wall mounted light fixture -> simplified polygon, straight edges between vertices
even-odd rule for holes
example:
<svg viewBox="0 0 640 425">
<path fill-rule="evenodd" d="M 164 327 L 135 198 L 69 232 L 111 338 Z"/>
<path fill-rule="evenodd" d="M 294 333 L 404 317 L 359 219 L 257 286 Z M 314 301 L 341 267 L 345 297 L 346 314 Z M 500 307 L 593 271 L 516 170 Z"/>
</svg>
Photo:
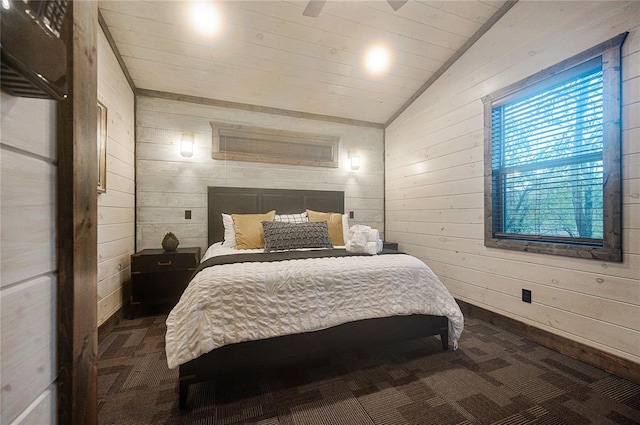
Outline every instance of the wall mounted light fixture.
<svg viewBox="0 0 640 425">
<path fill-rule="evenodd" d="M 180 146 L 181 155 L 184 157 L 189 157 L 193 156 L 194 138 L 194 133 L 190 132 L 183 132 L 181 137 Z"/>
<path fill-rule="evenodd" d="M 350 162 L 350 166 L 352 170 L 358 170 L 360 167 L 360 156 L 355 152 L 349 152 L 348 157 Z"/>
</svg>

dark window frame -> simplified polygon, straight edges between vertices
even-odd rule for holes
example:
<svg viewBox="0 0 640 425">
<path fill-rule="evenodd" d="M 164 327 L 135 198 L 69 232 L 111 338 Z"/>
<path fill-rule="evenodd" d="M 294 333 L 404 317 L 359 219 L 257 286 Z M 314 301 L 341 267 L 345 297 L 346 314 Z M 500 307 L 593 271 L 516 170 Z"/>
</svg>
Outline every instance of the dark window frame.
<svg viewBox="0 0 640 425">
<path fill-rule="evenodd" d="M 485 247 L 540 253 L 617 262 L 622 262 L 622 219 L 621 136 L 622 132 L 621 119 L 622 114 L 621 97 L 621 47 L 628 33 L 623 33 L 607 41 L 509 86 L 499 90 L 483 98 L 484 110 L 484 167 L 485 207 Z M 492 141 L 492 113 L 494 106 L 502 104 L 508 99 L 523 97 L 529 93 L 535 85 L 538 89 L 541 84 L 553 84 L 555 76 L 579 65 L 601 56 L 604 85 L 603 138 L 603 166 L 604 176 L 603 199 L 603 236 L 601 244 L 594 244 L 592 240 L 582 242 L 577 239 L 569 239 L 566 243 L 558 241 L 548 242 L 539 241 L 534 237 L 520 237 L 514 234 L 503 234 L 495 231 L 494 220 L 494 202 L 500 202 L 496 197 L 501 194 L 493 192 Z M 496 210 L 501 205 L 495 205 Z"/>
</svg>

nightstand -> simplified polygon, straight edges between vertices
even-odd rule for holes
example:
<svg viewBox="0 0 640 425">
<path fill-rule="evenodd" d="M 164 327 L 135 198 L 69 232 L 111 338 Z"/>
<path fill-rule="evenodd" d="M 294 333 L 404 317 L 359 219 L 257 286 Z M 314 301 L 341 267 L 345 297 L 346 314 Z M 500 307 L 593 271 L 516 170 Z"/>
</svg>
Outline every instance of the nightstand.
<svg viewBox="0 0 640 425">
<path fill-rule="evenodd" d="M 131 266 L 132 284 L 130 302 L 131 310 L 130 314 L 132 318 L 141 306 L 163 305 L 172 308 L 177 302 L 187 286 L 193 272 L 199 264 L 200 258 L 200 247 L 184 247 L 172 252 L 166 252 L 162 249 L 146 249 L 131 255 Z"/>
<path fill-rule="evenodd" d="M 398 243 L 394 242 L 391 242 L 383 241 L 383 249 L 388 249 L 397 251 L 398 249 Z"/>
</svg>

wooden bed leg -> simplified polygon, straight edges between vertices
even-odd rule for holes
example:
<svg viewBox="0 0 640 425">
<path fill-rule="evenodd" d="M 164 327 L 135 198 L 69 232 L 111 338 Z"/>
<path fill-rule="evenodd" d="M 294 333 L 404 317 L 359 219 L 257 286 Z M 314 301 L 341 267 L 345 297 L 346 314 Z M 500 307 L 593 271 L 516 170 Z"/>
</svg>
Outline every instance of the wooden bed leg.
<svg viewBox="0 0 640 425">
<path fill-rule="evenodd" d="M 447 351 L 449 346 L 448 341 L 448 329 L 444 329 L 440 331 L 440 336 L 443 350 L 446 351 Z"/>
<path fill-rule="evenodd" d="M 179 383 L 179 408 L 182 412 L 182 410 L 186 410 L 186 404 L 187 400 L 188 388 L 189 384 L 187 382 L 181 381 Z"/>
</svg>

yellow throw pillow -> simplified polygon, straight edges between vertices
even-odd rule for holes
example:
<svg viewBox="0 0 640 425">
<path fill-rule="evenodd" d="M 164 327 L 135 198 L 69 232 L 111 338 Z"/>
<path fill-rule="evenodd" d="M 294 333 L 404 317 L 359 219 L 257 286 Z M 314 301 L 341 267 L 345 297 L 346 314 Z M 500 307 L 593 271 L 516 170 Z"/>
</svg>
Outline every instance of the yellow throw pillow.
<svg viewBox="0 0 640 425">
<path fill-rule="evenodd" d="M 236 240 L 236 249 L 249 249 L 264 248 L 265 244 L 262 223 L 262 221 L 274 221 L 275 211 L 274 210 L 264 214 L 232 214 L 231 216 L 234 224 Z"/>
<path fill-rule="evenodd" d="M 328 230 L 331 242 L 335 246 L 345 246 L 344 240 L 342 218 L 342 213 L 332 213 L 318 212 L 306 209 L 309 222 L 319 222 L 326 221 L 328 225 Z"/>
</svg>

